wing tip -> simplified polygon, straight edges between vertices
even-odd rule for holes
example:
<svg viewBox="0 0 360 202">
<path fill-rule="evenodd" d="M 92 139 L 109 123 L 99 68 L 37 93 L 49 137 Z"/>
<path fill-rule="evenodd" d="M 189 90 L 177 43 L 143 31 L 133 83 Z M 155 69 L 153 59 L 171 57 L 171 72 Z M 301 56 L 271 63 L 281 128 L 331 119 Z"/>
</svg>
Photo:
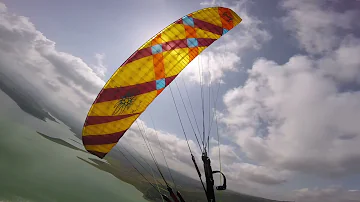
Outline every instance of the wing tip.
<svg viewBox="0 0 360 202">
<path fill-rule="evenodd" d="M 108 153 L 99 152 L 97 151 L 87 150 L 88 152 L 100 158 L 101 159 L 103 159 L 107 154 Z"/>
</svg>

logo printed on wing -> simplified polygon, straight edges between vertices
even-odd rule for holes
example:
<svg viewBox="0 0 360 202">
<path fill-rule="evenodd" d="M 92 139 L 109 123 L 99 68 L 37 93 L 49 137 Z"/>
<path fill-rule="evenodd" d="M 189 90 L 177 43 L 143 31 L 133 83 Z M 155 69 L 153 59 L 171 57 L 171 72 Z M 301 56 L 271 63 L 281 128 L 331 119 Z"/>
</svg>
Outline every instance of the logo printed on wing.
<svg viewBox="0 0 360 202">
<path fill-rule="evenodd" d="M 222 16 L 226 21 L 230 23 L 231 22 L 233 21 L 233 18 L 232 18 L 230 13 L 228 12 L 224 12 L 222 15 Z"/>
<path fill-rule="evenodd" d="M 123 114 L 124 110 L 128 110 L 132 105 L 135 101 L 136 99 L 136 95 L 139 95 L 140 93 L 139 89 L 136 87 L 134 87 L 126 92 L 124 96 L 120 99 L 119 100 L 114 106 L 115 110 L 114 109 L 113 115 Z"/>
</svg>

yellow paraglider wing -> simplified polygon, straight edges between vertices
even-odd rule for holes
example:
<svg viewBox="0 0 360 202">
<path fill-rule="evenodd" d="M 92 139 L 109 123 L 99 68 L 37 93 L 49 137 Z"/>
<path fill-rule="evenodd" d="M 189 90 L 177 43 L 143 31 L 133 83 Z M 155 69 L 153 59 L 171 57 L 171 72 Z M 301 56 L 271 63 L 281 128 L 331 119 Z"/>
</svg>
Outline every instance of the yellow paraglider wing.
<svg viewBox="0 0 360 202">
<path fill-rule="evenodd" d="M 132 124 L 155 98 L 162 92 L 189 63 L 205 49 L 227 32 L 241 22 L 241 18 L 234 12 L 230 9 L 222 7 L 212 7 L 199 10 L 183 17 L 168 26 L 144 44 L 123 63 L 112 76 L 105 85 L 97 97 L 90 109 L 83 128 L 82 136 L 82 140 L 85 147 L 90 153 L 102 158 L 113 148 Z"/>
</svg>

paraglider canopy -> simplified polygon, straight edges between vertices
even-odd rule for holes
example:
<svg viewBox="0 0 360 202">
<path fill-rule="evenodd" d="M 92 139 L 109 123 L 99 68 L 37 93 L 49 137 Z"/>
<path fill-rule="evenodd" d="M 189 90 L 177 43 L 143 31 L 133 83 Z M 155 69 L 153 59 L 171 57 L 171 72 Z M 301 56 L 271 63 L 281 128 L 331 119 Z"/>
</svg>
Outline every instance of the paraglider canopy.
<svg viewBox="0 0 360 202">
<path fill-rule="evenodd" d="M 133 123 L 146 109 L 153 101 L 178 75 L 187 65 L 203 51 L 222 36 L 239 24 L 242 20 L 235 12 L 228 8 L 220 7 L 211 7 L 202 9 L 184 16 L 171 24 L 154 36 L 144 44 L 136 51 L 121 65 L 107 82 L 96 98 L 89 111 L 84 124 L 82 135 L 82 141 L 87 151 L 103 159 L 107 153 L 113 148 Z M 212 169 L 211 171 L 210 160 L 205 152 L 203 154 L 204 168 L 208 185 L 206 192 L 213 191 Z M 198 172 L 201 180 L 200 172 L 192 155 L 194 164 Z M 216 199 L 209 199 L 208 195 L 208 201 L 213 201 Z M 226 188 L 226 185 L 221 188 Z"/>
<path fill-rule="evenodd" d="M 235 26 L 241 22 L 241 18 L 234 12 L 230 9 L 221 7 L 213 7 L 199 10 L 189 14 L 179 19 L 161 31 L 145 43 L 122 64 L 107 82 L 96 98 L 87 115 L 83 129 L 82 136 L 83 143 L 86 149 L 91 153 L 102 158 L 112 149 L 132 124 L 155 98 L 162 92 L 189 63 L 205 49 Z"/>
</svg>

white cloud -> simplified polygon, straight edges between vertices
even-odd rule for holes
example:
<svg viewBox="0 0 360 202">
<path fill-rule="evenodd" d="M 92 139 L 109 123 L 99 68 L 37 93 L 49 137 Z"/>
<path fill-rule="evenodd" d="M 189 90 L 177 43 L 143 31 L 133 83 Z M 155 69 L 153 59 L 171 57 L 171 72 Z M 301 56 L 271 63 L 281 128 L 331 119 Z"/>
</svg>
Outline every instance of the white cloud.
<svg viewBox="0 0 360 202">
<path fill-rule="evenodd" d="M 333 78 L 337 81 L 346 84 L 360 84 L 360 77 L 359 79 L 360 72 L 360 67 L 359 69 L 360 59 L 357 53 L 360 53 L 360 39 L 352 36 L 349 36 L 344 38 L 340 44 L 340 48 L 336 50 L 327 57 L 324 58 L 319 61 L 319 65 L 324 74 Z M 340 71 L 339 67 L 342 67 Z"/>
<path fill-rule="evenodd" d="M 240 61 L 240 57 L 236 54 L 232 52 L 227 52 L 219 51 L 218 53 L 210 51 L 206 51 L 200 55 L 191 62 L 183 71 L 181 75 L 186 77 L 191 81 L 200 83 L 201 75 L 203 84 L 208 84 L 216 82 L 220 82 L 223 83 L 222 78 L 224 78 L 225 72 L 230 71 L 234 72 L 238 71 L 235 65 Z M 199 67 L 202 70 L 199 73 Z"/>
<path fill-rule="evenodd" d="M 228 113 L 222 120 L 233 130 L 237 132 L 232 137 L 250 157 L 260 162 L 285 169 L 309 172 L 315 172 L 321 175 L 348 174 L 358 171 L 360 154 L 358 149 L 360 128 L 356 121 L 360 118 L 360 106 L 358 102 L 360 95 L 360 91 L 344 92 L 339 89 L 343 83 L 337 82 L 326 74 L 326 66 L 322 66 L 323 61 L 332 57 L 327 57 L 320 60 L 312 60 L 305 56 L 294 56 L 285 65 L 279 65 L 274 62 L 263 59 L 258 60 L 249 72 L 249 78 L 243 87 L 239 87 L 229 91 L 224 98 Z M 346 64 L 337 61 L 333 64 L 338 64 L 337 68 L 347 68 Z M 355 66 L 360 69 L 360 63 Z"/>
<path fill-rule="evenodd" d="M 313 21 L 294 21 L 298 28 L 297 36 L 301 44 L 311 53 L 323 53 L 322 57 L 315 57 L 300 55 L 292 56 L 287 63 L 282 65 L 263 58 L 256 61 L 248 72 L 250 76 L 244 85 L 228 91 L 224 98 L 227 109 L 222 118 L 223 123 L 227 124 L 229 131 L 229 135 L 242 149 L 248 156 L 264 165 L 275 168 L 305 172 L 334 177 L 340 175 L 348 175 L 359 172 L 359 165 L 360 153 L 358 149 L 360 128 L 356 121 L 360 118 L 360 106 L 358 102 L 360 95 L 359 81 L 360 75 L 360 61 L 356 55 L 360 50 L 360 39 L 348 33 L 344 39 L 335 34 L 346 27 L 340 27 L 329 22 L 325 18 L 335 14 L 343 21 L 341 26 L 350 25 L 353 19 L 345 15 L 331 11 L 326 11 L 315 1 L 305 1 L 301 3 L 290 1 L 284 1 L 283 5 L 290 10 L 286 18 L 302 20 L 298 13 L 307 12 L 311 14 L 325 14 L 320 20 L 317 16 Z M 318 44 L 317 36 L 336 40 L 336 46 L 330 43 Z M 308 35 L 304 35 L 308 29 L 313 30 Z M 309 35 L 315 31 L 315 35 Z"/>
<path fill-rule="evenodd" d="M 92 66 L 94 67 L 93 68 L 98 76 L 102 78 L 106 77 L 105 76 L 105 74 L 107 70 L 107 68 L 104 63 L 105 55 L 106 54 L 101 54 L 97 53 L 96 55 L 95 53 L 95 56 L 97 64 Z"/>
<path fill-rule="evenodd" d="M 26 17 L 13 14 L 8 12 L 5 5 L 0 3 L 0 64 L 1 70 L 21 84 L 25 88 L 36 96 L 40 96 L 42 100 L 48 105 L 71 114 L 79 120 L 83 120 L 90 105 L 105 82 L 81 59 L 70 54 L 56 50 L 56 43 L 48 39 L 39 31 L 35 27 Z M 100 73 L 106 69 L 101 60 L 103 56 L 99 55 L 97 57 L 99 62 L 98 69 L 101 69 Z"/>
<path fill-rule="evenodd" d="M 234 163 L 224 168 L 224 170 L 230 177 L 230 179 L 237 180 L 245 179 L 251 182 L 253 182 L 266 185 L 274 185 L 281 184 L 287 181 L 286 179 L 289 175 L 289 173 L 288 172 L 271 169 L 263 166 L 257 166 L 252 164 L 246 163 Z"/>
<path fill-rule="evenodd" d="M 330 6 L 333 2 L 326 0 L 307 0 L 303 1 L 291 0 L 284 0 L 281 6 L 288 12 L 287 16 L 283 18 L 283 21 L 286 29 L 290 30 L 298 40 L 303 49 L 312 54 L 321 54 L 332 50 L 337 47 L 342 38 L 347 35 L 343 33 L 347 33 L 354 27 L 359 26 L 358 21 L 359 10 L 347 10 L 343 12 L 337 11 Z"/>
<path fill-rule="evenodd" d="M 210 140 L 211 147 L 213 145 L 217 145 L 219 143 L 218 140 L 217 140 L 213 137 L 211 137 Z"/>
<path fill-rule="evenodd" d="M 2 3 L 0 3 L 0 12 L 5 12 L 7 9 L 6 5 Z"/>
<path fill-rule="evenodd" d="M 360 191 L 358 190 L 347 190 L 343 188 L 339 187 L 329 187 L 327 188 L 322 188 L 324 189 L 318 188 L 310 189 L 306 188 L 295 190 L 293 199 L 298 202 L 316 202 L 320 201 L 335 202 L 359 202 L 360 200 Z"/>
<path fill-rule="evenodd" d="M 213 146 L 210 151 L 210 158 L 213 159 L 218 159 L 219 157 L 219 150 L 220 148 L 221 162 L 225 164 L 225 165 L 233 163 L 236 161 L 237 161 L 241 160 L 239 156 L 235 153 L 235 148 L 231 146 L 221 144 L 219 148 L 219 146 Z"/>
</svg>

